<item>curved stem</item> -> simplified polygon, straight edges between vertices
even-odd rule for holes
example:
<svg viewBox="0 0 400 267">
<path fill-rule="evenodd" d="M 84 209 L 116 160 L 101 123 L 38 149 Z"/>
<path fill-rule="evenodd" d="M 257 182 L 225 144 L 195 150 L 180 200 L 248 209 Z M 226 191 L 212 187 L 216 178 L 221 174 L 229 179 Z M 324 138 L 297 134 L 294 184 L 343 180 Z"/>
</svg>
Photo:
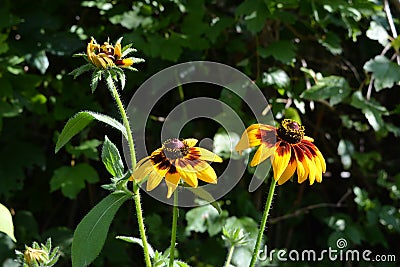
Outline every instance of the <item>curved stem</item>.
<svg viewBox="0 0 400 267">
<path fill-rule="evenodd" d="M 177 204 L 178 204 L 178 192 L 175 191 L 174 194 L 173 216 L 172 228 L 171 239 L 170 250 L 170 254 L 169 267 L 173 267 L 174 264 L 175 248 L 176 239 L 177 225 L 178 214 L 179 212 Z"/>
<path fill-rule="evenodd" d="M 233 254 L 235 247 L 236 246 L 231 246 L 228 254 L 227 259 L 224 266 L 227 267 L 231 266 L 230 265 L 230 264 Z"/>
<path fill-rule="evenodd" d="M 276 182 L 274 179 L 272 179 L 268 195 L 267 201 L 265 206 L 263 215 L 255 246 L 253 252 L 251 260 L 249 267 L 254 267 L 256 263 L 259 252 L 260 247 L 265 228 L 269 213 L 274 193 Z"/>
<path fill-rule="evenodd" d="M 132 170 L 134 170 L 136 165 L 136 154 L 134 146 L 133 137 L 128 118 L 126 112 L 119 95 L 117 89 L 115 85 L 108 89 L 111 91 L 112 95 L 115 100 L 119 110 L 121 116 L 123 121 L 123 124 L 126 130 L 130 154 Z M 140 188 L 134 185 L 134 199 L 136 211 L 137 218 L 139 227 L 140 236 L 143 244 L 143 248 L 146 266 L 151 267 L 151 261 L 149 252 L 147 239 L 145 231 L 145 227 L 143 217 L 141 203 L 141 199 L 139 189 Z"/>
</svg>

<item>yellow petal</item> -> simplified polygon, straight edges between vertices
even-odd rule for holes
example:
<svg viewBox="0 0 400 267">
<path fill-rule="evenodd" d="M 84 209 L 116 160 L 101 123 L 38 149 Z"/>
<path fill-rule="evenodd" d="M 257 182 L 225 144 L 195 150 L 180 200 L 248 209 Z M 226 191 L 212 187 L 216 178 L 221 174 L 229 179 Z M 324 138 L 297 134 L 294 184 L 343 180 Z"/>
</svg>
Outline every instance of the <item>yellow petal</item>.
<svg viewBox="0 0 400 267">
<path fill-rule="evenodd" d="M 150 172 L 154 170 L 154 168 L 150 160 L 149 161 L 147 157 L 147 161 L 142 164 L 138 166 L 132 175 L 132 178 L 138 182 L 142 181 Z M 146 160 L 146 158 L 142 160 Z"/>
<path fill-rule="evenodd" d="M 303 163 L 298 160 L 297 161 L 297 169 L 298 183 L 302 183 L 303 182 L 307 179 L 308 173 L 307 169 L 304 167 Z"/>
<path fill-rule="evenodd" d="M 116 44 L 114 48 L 114 56 L 117 58 L 115 59 L 120 59 L 122 54 L 122 52 L 121 43 L 116 43 Z"/>
<path fill-rule="evenodd" d="M 317 169 L 316 170 L 316 181 L 320 183 L 322 180 L 322 168 L 321 163 L 319 157 L 314 157 L 315 165 Z"/>
<path fill-rule="evenodd" d="M 193 168 L 186 160 L 178 159 L 177 159 L 175 163 L 175 166 L 182 179 L 188 184 L 192 187 L 197 187 L 198 183 L 196 172 Z"/>
<path fill-rule="evenodd" d="M 168 189 L 167 198 L 170 198 L 173 192 L 175 191 L 178 184 L 180 180 L 180 174 L 178 173 L 172 173 L 174 174 L 167 173 L 165 177 L 165 179 Z"/>
<path fill-rule="evenodd" d="M 163 177 L 164 176 L 160 176 L 158 172 L 154 171 L 152 171 L 151 173 L 150 171 L 149 177 L 147 181 L 146 189 L 147 191 L 151 191 L 159 185 Z"/>
<path fill-rule="evenodd" d="M 326 172 L 326 165 L 325 160 L 321 152 L 316 148 L 315 152 L 316 152 L 321 164 L 323 174 L 324 173 Z"/>
<path fill-rule="evenodd" d="M 193 147 L 197 144 L 198 140 L 193 138 L 187 138 L 189 139 L 185 139 L 184 138 L 183 143 L 190 147 Z"/>
<path fill-rule="evenodd" d="M 310 137 L 306 136 L 304 136 L 303 139 L 306 140 L 310 142 L 314 142 L 314 139 Z"/>
<path fill-rule="evenodd" d="M 250 164 L 250 166 L 254 167 L 255 166 L 259 164 L 265 160 L 269 157 L 274 154 L 276 148 L 275 146 L 269 147 L 268 148 L 265 144 L 261 144 L 259 148 L 257 150 Z"/>
<path fill-rule="evenodd" d="M 294 162 L 289 162 L 288 166 L 287 167 L 281 176 L 278 181 L 278 185 L 281 185 L 289 180 L 293 175 L 296 169 L 297 165 L 296 160 L 292 161 Z"/>
<path fill-rule="evenodd" d="M 305 155 L 306 162 L 309 172 L 309 178 L 310 184 L 311 186 L 314 182 L 316 177 L 316 169 L 315 162 L 306 156 Z"/>
<path fill-rule="evenodd" d="M 216 184 L 217 182 L 217 176 L 213 168 L 207 163 L 203 161 L 199 161 L 192 167 L 196 170 L 197 178 L 205 182 L 210 183 Z"/>
<path fill-rule="evenodd" d="M 287 167 L 290 159 L 291 157 L 291 148 L 289 144 L 282 142 L 281 142 L 277 144 L 275 152 L 273 156 L 272 164 L 273 166 L 274 173 L 274 177 L 275 181 L 278 181 L 283 173 Z"/>
<path fill-rule="evenodd" d="M 219 156 L 212 152 L 206 149 L 199 147 L 195 147 L 194 150 L 201 153 L 199 159 L 207 161 L 216 162 L 222 162 L 223 160 Z"/>
</svg>

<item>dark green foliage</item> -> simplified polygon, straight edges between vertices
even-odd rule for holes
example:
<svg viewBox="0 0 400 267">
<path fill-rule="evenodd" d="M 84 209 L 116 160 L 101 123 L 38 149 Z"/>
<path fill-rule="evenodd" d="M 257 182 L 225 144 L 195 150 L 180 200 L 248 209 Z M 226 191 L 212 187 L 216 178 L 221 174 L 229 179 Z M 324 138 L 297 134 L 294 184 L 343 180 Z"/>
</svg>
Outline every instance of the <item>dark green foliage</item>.
<svg viewBox="0 0 400 267">
<path fill-rule="evenodd" d="M 119 158 L 110 157 L 110 150 L 121 149 L 122 136 L 126 135 L 104 82 L 124 88 L 121 92 L 125 105 L 142 82 L 157 72 L 176 63 L 198 60 L 216 61 L 234 67 L 246 74 L 257 84 L 268 99 L 275 118 L 300 117 L 306 128 L 306 134 L 314 139 L 327 161 L 327 172 L 320 185 L 296 184 L 296 178 L 277 189 L 265 240 L 271 249 L 325 249 L 335 245 L 337 238 L 345 238 L 350 249 L 368 249 L 375 253 L 400 255 L 397 248 L 400 235 L 399 191 L 400 185 L 400 147 L 397 140 L 400 135 L 400 73 L 399 60 L 400 38 L 393 35 L 382 1 L 313 0 L 177 1 L 128 1 L 124 0 L 54 1 L 2 0 L 0 4 L 0 202 L 12 211 L 17 244 L 0 232 L 0 264 L 11 261 L 14 249 L 23 250 L 24 244 L 43 243 L 54 234 L 53 246 L 60 246 L 61 256 L 57 266 L 71 266 L 70 254 L 71 234 L 88 211 L 104 198 L 109 201 L 117 197 L 99 186 L 109 183 L 110 174 L 116 179 L 108 188 L 116 189 L 119 177 L 123 183 L 129 175 Z M 228 222 L 251 233 L 254 223 L 258 223 L 267 192 L 267 185 L 251 193 L 247 192 L 252 169 L 248 172 L 231 192 L 217 203 L 223 208 L 220 214 L 211 206 L 181 210 L 178 227 L 177 258 L 195 266 L 222 266 L 227 249 L 221 237 L 223 226 Z M 248 109 L 241 99 L 218 87 L 191 85 L 167 94 L 154 108 L 146 132 L 149 149 L 160 147 L 159 132 L 162 119 L 183 100 L 203 96 L 219 99 L 232 107 L 247 126 L 255 122 L 248 114 Z M 113 68 L 107 73 L 95 72 L 91 78 L 88 64 L 72 73 L 76 78 L 68 74 L 85 61 L 71 55 L 84 52 L 91 36 L 100 42 L 109 39 L 114 44 L 121 35 L 124 43 L 132 42 L 137 51 L 135 55 L 146 59 L 146 63 L 134 64 L 140 72 L 122 72 Z M 116 235 L 139 236 L 134 209 L 130 206 L 117 214 L 108 235 L 110 253 L 101 253 L 92 266 L 145 266 L 140 246 L 113 240 Z M 165 251 L 168 245 L 171 208 L 143 194 L 145 222 L 154 250 Z M 230 150 L 226 134 L 208 120 L 196 119 L 183 129 L 181 137 L 211 138 L 215 136 L 222 142 L 216 145 L 227 163 Z M 400 12 L 398 1 L 388 1 L 398 33 Z M 344 262 L 301 262 L 298 266 L 348 266 Z M 240 259 L 249 255 L 247 244 L 236 250 L 233 263 L 241 264 Z M 117 208 L 108 214 L 102 231 L 107 230 Z M 106 139 L 101 154 L 100 143 L 106 133 L 115 145 Z M 223 172 L 225 164 L 214 165 L 218 175 Z M 91 260 L 100 253 L 99 244 L 91 253 Z M 123 47 L 123 56 L 135 51 L 130 47 Z M 169 252 L 156 252 L 160 262 Z M 352 262 L 353 266 L 370 266 L 365 262 Z M 98 241 L 104 242 L 108 236 L 106 231 Z M 118 162 L 119 168 L 110 167 L 110 162 Z M 277 262 L 282 266 L 295 266 L 290 263 Z M 111 253 L 113 248 L 120 248 L 119 254 Z M 136 118 L 130 118 L 134 128 Z M 82 249 L 74 247 L 73 254 Z M 241 136 L 240 132 L 228 136 Z M 242 160 L 236 153 L 234 159 Z"/>
</svg>

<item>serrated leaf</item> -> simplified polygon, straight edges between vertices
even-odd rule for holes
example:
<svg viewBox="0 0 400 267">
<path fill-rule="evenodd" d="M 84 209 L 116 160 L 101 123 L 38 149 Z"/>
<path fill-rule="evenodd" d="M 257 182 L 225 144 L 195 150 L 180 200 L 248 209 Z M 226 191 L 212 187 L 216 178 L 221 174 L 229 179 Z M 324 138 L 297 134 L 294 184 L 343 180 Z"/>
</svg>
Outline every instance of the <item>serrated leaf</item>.
<svg viewBox="0 0 400 267">
<path fill-rule="evenodd" d="M 97 70 L 93 71 L 90 85 L 92 90 L 92 93 L 94 93 L 97 87 L 100 80 L 101 80 L 102 70 Z"/>
<path fill-rule="evenodd" d="M 105 136 L 105 140 L 103 145 L 102 154 L 101 153 L 102 160 L 106 168 L 111 175 L 115 177 L 123 177 L 124 173 L 124 168 L 122 160 L 119 152 L 116 146 L 109 140 L 107 136 Z"/>
<path fill-rule="evenodd" d="M 77 195 L 81 190 L 85 188 L 85 182 L 94 183 L 100 180 L 99 179 L 97 172 L 93 167 L 86 163 L 81 163 L 74 166 L 64 166 L 54 171 L 54 174 L 50 181 L 50 193 L 60 188 L 63 194 L 63 195 L 71 199 L 75 199 Z"/>
<path fill-rule="evenodd" d="M 121 85 L 121 89 L 123 90 L 125 86 L 126 80 L 125 74 L 121 68 L 116 67 L 112 69 L 115 71 L 115 72 L 118 79 L 116 80 L 120 80 Z"/>
<path fill-rule="evenodd" d="M 125 137 L 127 136 L 125 128 L 121 123 L 114 119 L 108 116 L 103 114 L 90 111 L 83 111 L 78 113 L 67 122 L 62 131 L 57 141 L 55 149 L 55 154 L 73 137 L 85 128 L 89 123 L 95 119 L 102 122 L 107 124 L 115 128 L 121 132 Z"/>
<path fill-rule="evenodd" d="M 329 76 L 318 80 L 316 84 L 301 94 L 301 97 L 310 100 L 315 100 L 330 99 L 330 105 L 335 105 L 343 101 L 350 93 L 351 89 L 347 81 L 343 77 L 337 76 Z"/>
<path fill-rule="evenodd" d="M 133 237 L 125 236 L 116 236 L 116 239 L 119 239 L 129 243 L 132 243 L 140 245 L 142 247 L 143 247 L 143 243 L 142 239 Z M 154 258 L 155 253 L 153 248 L 148 243 L 148 251 L 151 258 Z"/>
<path fill-rule="evenodd" d="M 400 81 L 400 66 L 390 60 L 384 56 L 379 55 L 372 59 L 366 62 L 363 69 L 369 72 L 372 72 L 372 76 L 375 80 L 374 81 L 374 85 L 377 92 L 385 88 L 390 88 L 394 86 L 394 84 Z"/>
<path fill-rule="evenodd" d="M 9 236 L 14 242 L 17 242 L 14 235 L 14 228 L 12 218 L 12 216 L 10 212 L 5 206 L 0 203 L 0 232 L 2 232 Z"/>
<path fill-rule="evenodd" d="M 106 83 L 109 90 L 112 91 L 115 86 L 115 85 L 112 73 L 111 72 L 112 69 L 111 69 L 107 71 L 106 70 L 104 74 L 105 74 Z"/>
<path fill-rule="evenodd" d="M 75 69 L 69 73 L 69 75 L 73 75 L 75 80 L 78 76 L 79 76 L 85 72 L 89 71 L 93 69 L 93 66 L 89 63 L 84 65 L 83 65 Z"/>
<path fill-rule="evenodd" d="M 389 114 L 386 108 L 378 103 L 375 99 L 371 98 L 369 101 L 365 99 L 359 90 L 352 95 L 351 105 L 359 109 L 363 112 L 369 123 L 375 131 L 379 131 L 384 125 L 384 122 L 382 118 L 383 115 L 387 115 Z"/>
<path fill-rule="evenodd" d="M 116 213 L 124 202 L 130 198 L 130 196 L 123 193 L 114 193 L 109 195 L 100 202 L 84 217 L 75 230 L 72 245 L 72 267 L 84 267 L 89 265 L 100 253 L 105 242 L 110 225 Z"/>
<path fill-rule="evenodd" d="M 130 54 L 136 52 L 137 50 L 133 48 L 131 48 L 127 46 L 126 46 L 122 49 L 122 53 L 121 57 L 124 58 Z"/>
</svg>

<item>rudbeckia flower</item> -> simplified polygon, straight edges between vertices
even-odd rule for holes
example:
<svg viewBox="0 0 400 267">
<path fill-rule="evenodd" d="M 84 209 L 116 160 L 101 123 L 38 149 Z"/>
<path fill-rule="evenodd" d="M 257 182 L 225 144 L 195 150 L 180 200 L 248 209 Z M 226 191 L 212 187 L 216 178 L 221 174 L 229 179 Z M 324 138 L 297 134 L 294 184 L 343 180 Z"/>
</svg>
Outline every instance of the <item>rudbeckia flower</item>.
<svg viewBox="0 0 400 267">
<path fill-rule="evenodd" d="M 245 149 L 252 147 L 259 146 L 249 166 L 256 166 L 265 160 L 270 157 L 274 173 L 274 179 L 281 185 L 291 178 L 297 169 L 298 182 L 302 183 L 308 178 L 311 185 L 315 181 L 322 182 L 322 175 L 326 170 L 326 164 L 323 156 L 317 147 L 313 143 L 313 139 L 304 135 L 304 127 L 295 121 L 288 119 L 284 119 L 279 128 L 263 124 L 256 124 L 249 126 L 243 134 L 235 149 L 241 153 Z"/>
<path fill-rule="evenodd" d="M 122 58 L 122 50 L 120 40 L 118 40 L 115 46 L 107 42 L 104 42 L 103 45 L 97 44 L 93 38 L 89 44 L 88 42 L 87 49 L 87 57 L 90 62 L 99 68 L 105 69 L 108 67 L 116 66 L 121 67 L 127 67 L 131 66 L 134 62 L 132 58 L 125 58 L 127 59 Z"/>
<path fill-rule="evenodd" d="M 139 182 L 148 176 L 146 191 L 151 191 L 159 185 L 164 176 L 168 188 L 167 197 L 169 199 L 182 179 L 185 183 L 194 188 L 198 186 L 198 179 L 208 183 L 217 184 L 217 177 L 215 171 L 207 162 L 222 162 L 221 158 L 215 154 L 203 148 L 195 147 L 197 140 L 192 138 L 181 140 L 175 138 L 165 141 L 160 148 L 154 151 L 150 156 L 146 157 L 138 162 L 136 169 L 132 176 L 135 181 Z"/>
</svg>

